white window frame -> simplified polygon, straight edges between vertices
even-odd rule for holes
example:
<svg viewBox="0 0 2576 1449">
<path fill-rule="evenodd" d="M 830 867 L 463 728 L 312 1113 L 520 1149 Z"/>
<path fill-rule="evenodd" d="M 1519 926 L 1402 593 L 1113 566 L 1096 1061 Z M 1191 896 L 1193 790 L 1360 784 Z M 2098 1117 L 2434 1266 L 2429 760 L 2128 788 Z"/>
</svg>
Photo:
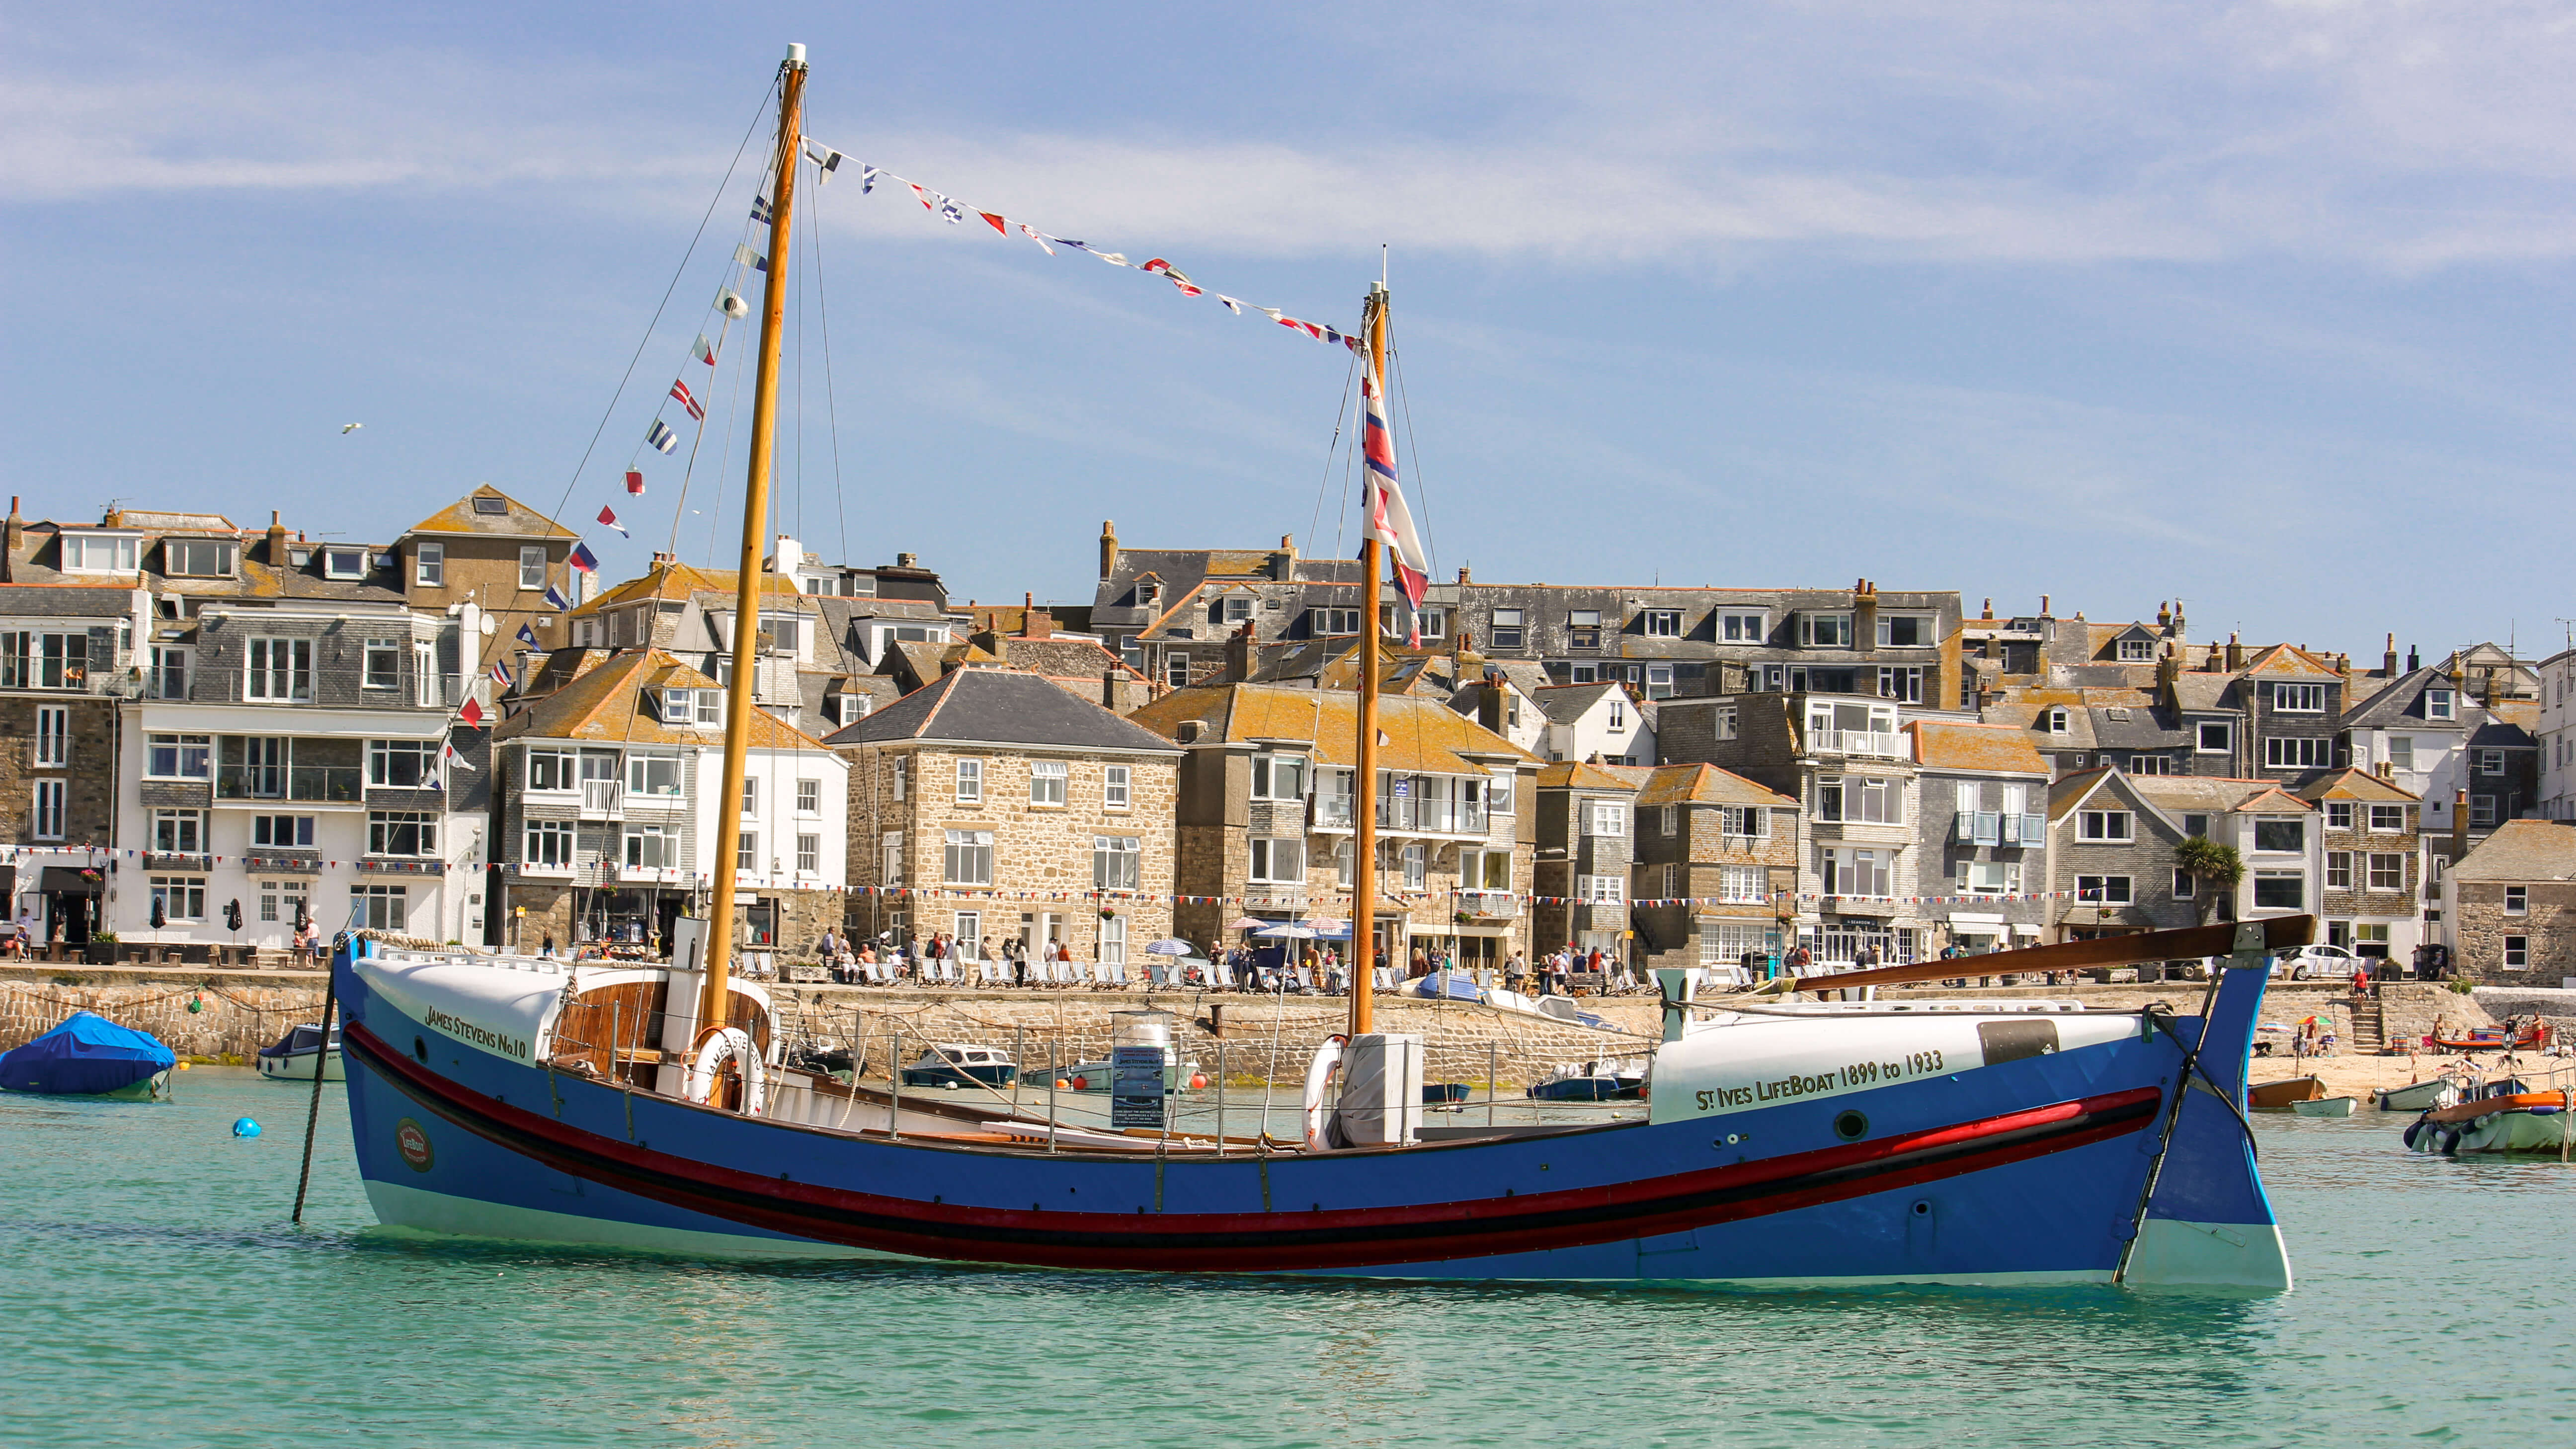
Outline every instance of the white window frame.
<svg viewBox="0 0 2576 1449">
<path fill-rule="evenodd" d="M 2374 892 L 2403 892 L 2406 888 L 2405 855 L 2394 852 L 2370 852 L 2367 856 L 2367 890 Z"/>
<path fill-rule="evenodd" d="M 1800 612 L 1799 619 L 1799 644 L 1806 648 L 1851 648 L 1853 643 L 1853 613 L 1846 611 Z"/>
<path fill-rule="evenodd" d="M 2254 909 L 2273 910 L 2305 910 L 2307 905 L 2306 878 L 2303 870 L 2281 869 L 2277 870 L 2254 870 L 2250 874 L 2254 894 L 2250 897 Z M 2260 896 L 2265 882 L 2279 883 L 2283 881 L 2294 883 L 2297 887 L 2299 899 L 2286 905 L 2264 903 Z"/>
<path fill-rule="evenodd" d="M 2271 709 L 2275 713 L 2323 714 L 2326 709 L 2327 687 L 2321 683 L 2302 683 L 2277 680 L 2272 687 Z"/>
<path fill-rule="evenodd" d="M 377 883 L 363 883 L 351 885 L 351 926 L 399 932 L 408 929 L 408 892 L 405 886 Z"/>
<path fill-rule="evenodd" d="M 33 784 L 31 835 L 38 840 L 60 840 L 67 837 L 67 798 L 68 780 L 64 778 L 37 779 Z"/>
<path fill-rule="evenodd" d="M 2330 830 L 2352 831 L 2354 819 L 2354 808 L 2351 801 L 2328 801 L 2323 804 L 2325 827 Z"/>
<path fill-rule="evenodd" d="M 424 542 L 414 545 L 414 582 L 416 587 L 444 587 L 444 544 L 432 542 Z"/>
<path fill-rule="evenodd" d="M 312 639 L 260 636 L 244 641 L 244 700 L 254 702 L 309 702 L 312 698 Z M 277 692 L 282 676 L 285 693 Z M 282 650 L 284 663 L 277 658 Z"/>
<path fill-rule="evenodd" d="M 642 824 L 629 822 L 624 826 L 622 859 L 627 869 L 677 870 L 681 867 L 681 834 L 675 827 L 659 824 Z"/>
<path fill-rule="evenodd" d="M 1094 889 L 1133 891 L 1140 888 L 1142 837 L 1095 835 L 1093 839 L 1093 861 Z"/>
<path fill-rule="evenodd" d="M 1518 650 L 1525 647 L 1526 633 L 1523 610 L 1518 608 L 1497 608 L 1492 611 L 1489 631 L 1491 635 L 1489 642 L 1494 649 Z"/>
<path fill-rule="evenodd" d="M 1759 865 L 1724 865 L 1720 869 L 1719 894 L 1720 902 L 1736 904 L 1762 904 L 1768 900 L 1768 871 Z"/>
<path fill-rule="evenodd" d="M 146 777 L 157 779 L 207 779 L 211 777 L 213 753 L 210 734 L 191 734 L 153 733 L 147 737 Z M 189 768 L 192 758 L 195 765 L 193 770 Z"/>
<path fill-rule="evenodd" d="M 2507 935 L 2502 938 L 2500 961 L 2502 967 L 2513 969 L 2527 969 L 2529 956 L 2527 935 Z"/>
<path fill-rule="evenodd" d="M 149 878 L 150 899 L 161 904 L 164 920 L 172 925 L 200 923 L 205 920 L 206 898 L 206 880 L 201 876 L 153 876 Z"/>
<path fill-rule="evenodd" d="M 547 871 L 569 871 L 575 867 L 578 853 L 578 830 L 574 821 L 530 818 L 523 823 L 521 863 L 523 867 Z"/>
<path fill-rule="evenodd" d="M 954 801 L 963 804 L 981 804 L 984 796 L 984 762 L 979 758 L 963 757 L 954 760 Z"/>
<path fill-rule="evenodd" d="M 2528 915 L 2528 888 L 2521 885 L 2506 885 L 2502 893 L 2502 911 L 2507 916 L 2519 917 Z"/>
<path fill-rule="evenodd" d="M 1303 885 L 1305 881 L 1304 840 L 1300 837 L 1253 837 L 1248 842 L 1248 880 L 1255 883 Z"/>
<path fill-rule="evenodd" d="M 1034 760 L 1030 762 L 1029 803 L 1034 808 L 1062 809 L 1067 805 L 1070 766 L 1064 761 Z"/>
<path fill-rule="evenodd" d="M 995 868 L 995 832 L 988 830 L 949 830 L 944 831 L 943 883 L 952 886 L 990 887 L 993 883 Z"/>
<path fill-rule="evenodd" d="M 366 844 L 367 855 L 423 859 L 439 858 L 438 835 L 441 813 L 434 811 L 394 811 L 374 810 L 368 812 Z M 415 832 L 410 850 L 392 848 L 404 830 Z"/>
<path fill-rule="evenodd" d="M 1906 611 L 1893 613 L 1880 613 L 1874 630 L 1876 646 L 1890 648 L 1936 648 L 1938 641 L 1928 636 L 1937 626 L 1937 615 Z M 1895 626 L 1899 621 L 1914 625 L 1918 636 L 1915 642 L 1902 644 L 1894 642 Z"/>
<path fill-rule="evenodd" d="M 2325 865 L 2324 888 L 2328 890 L 2350 891 L 2353 887 L 2354 875 L 2353 862 L 2354 852 L 2339 850 L 2325 851 Z"/>
<path fill-rule="evenodd" d="M 1625 837 L 1628 833 L 1628 806 L 1621 802 L 1588 798 L 1583 801 L 1583 835 L 1599 837 Z"/>
<path fill-rule="evenodd" d="M 36 730 L 34 742 L 33 764 L 37 768 L 69 768 L 69 712 L 66 706 L 39 706 L 36 710 Z"/>
<path fill-rule="evenodd" d="M 1123 765 L 1104 766 L 1103 807 L 1104 811 L 1123 812 L 1131 810 L 1132 786 L 1131 767 Z"/>
<path fill-rule="evenodd" d="M 546 548 L 541 545 L 526 545 L 519 549 L 518 587 L 520 591 L 541 592 L 547 587 L 549 568 Z"/>
<path fill-rule="evenodd" d="M 820 833 L 797 833 L 795 838 L 794 871 L 801 876 L 812 876 L 820 873 L 821 838 Z"/>
<path fill-rule="evenodd" d="M 2101 906 L 2134 904 L 2134 877 L 2126 874 L 2079 875 L 2077 879 L 2077 903 Z"/>
<path fill-rule="evenodd" d="M 1626 898 L 1626 882 L 1620 876 L 1612 874 L 1578 876 L 1578 898 L 1587 904 L 1604 905 L 1624 905 Z"/>
<path fill-rule="evenodd" d="M 2265 736 L 2265 769 L 2302 769 L 2323 767 L 2332 760 L 2331 741 L 2318 737 L 2296 736 Z"/>
<path fill-rule="evenodd" d="M 2090 843 L 2133 843 L 2135 839 L 2135 812 L 2122 809 L 2079 810 L 2078 841 Z"/>
<path fill-rule="evenodd" d="M 2372 804 L 2367 807 L 2368 830 L 2372 833 L 2404 833 L 2406 829 L 2406 807 L 2401 804 Z M 2389 817 L 2383 824 L 2383 812 L 2387 812 Z"/>
<path fill-rule="evenodd" d="M 881 834 L 879 845 L 880 885 L 889 887 L 902 886 L 906 875 L 903 831 L 888 831 Z"/>
<path fill-rule="evenodd" d="M 2117 658 L 2119 662 L 2128 663 L 2152 662 L 2154 655 L 2154 644 L 2152 640 L 2134 639 L 2122 639 L 2117 642 Z"/>
<path fill-rule="evenodd" d="M 1680 638 L 1682 633 L 1683 612 L 1676 609 L 1650 609 L 1642 611 L 1642 631 L 1646 637 L 1659 638 Z"/>
<path fill-rule="evenodd" d="M 1764 643 L 1768 640 L 1768 618 L 1766 613 L 1721 613 L 1716 631 L 1719 636 L 1719 642 Z"/>
<path fill-rule="evenodd" d="M 2456 716 L 2456 701 L 2454 691 L 2447 689 L 2428 689 L 2425 693 L 2425 717 L 2429 720 L 2453 720 Z"/>
</svg>

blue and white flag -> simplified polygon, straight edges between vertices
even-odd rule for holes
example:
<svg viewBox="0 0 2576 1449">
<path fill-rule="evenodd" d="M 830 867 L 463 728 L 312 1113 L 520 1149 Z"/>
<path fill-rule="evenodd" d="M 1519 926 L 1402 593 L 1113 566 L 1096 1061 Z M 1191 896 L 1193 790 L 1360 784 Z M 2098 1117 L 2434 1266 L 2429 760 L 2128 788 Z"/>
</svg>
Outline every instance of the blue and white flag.
<svg viewBox="0 0 2576 1449">
<path fill-rule="evenodd" d="M 755 271 L 766 271 L 768 266 L 767 259 L 746 244 L 738 244 L 735 250 L 734 259 L 737 264 L 746 266 Z"/>
<path fill-rule="evenodd" d="M 598 517 L 598 522 L 617 531 L 622 537 L 631 538 L 631 534 L 613 513 L 613 509 L 604 505 Z"/>
<path fill-rule="evenodd" d="M 559 589 L 549 581 L 543 595 L 544 601 L 550 607 L 559 612 L 568 612 L 572 606 Z"/>
<path fill-rule="evenodd" d="M 586 543 L 577 541 L 569 557 L 569 563 L 573 569 L 586 573 L 595 573 L 599 567 L 597 558 L 587 547 Z"/>
<path fill-rule="evenodd" d="M 750 212 L 751 219 L 762 224 L 772 224 L 772 202 L 767 196 L 756 195 L 753 200 Z"/>
<path fill-rule="evenodd" d="M 648 445 L 665 454 L 674 453 L 678 440 L 676 433 L 657 417 L 652 422 L 648 428 L 646 439 Z"/>
<path fill-rule="evenodd" d="M 541 647 L 539 639 L 528 624 L 523 623 L 517 631 L 516 637 L 519 641 L 532 649 Z"/>
</svg>

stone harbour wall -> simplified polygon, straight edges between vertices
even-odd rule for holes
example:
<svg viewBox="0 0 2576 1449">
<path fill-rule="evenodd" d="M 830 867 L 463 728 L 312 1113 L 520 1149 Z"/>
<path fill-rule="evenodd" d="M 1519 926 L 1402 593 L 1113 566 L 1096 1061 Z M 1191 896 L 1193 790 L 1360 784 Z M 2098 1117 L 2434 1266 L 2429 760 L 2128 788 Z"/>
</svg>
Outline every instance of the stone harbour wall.
<svg viewBox="0 0 2576 1449">
<path fill-rule="evenodd" d="M 322 973 L 169 973 L 11 969 L 0 980 L 0 1050 L 11 1049 L 58 1025 L 75 1011 L 86 1010 L 128 1027 L 151 1033 L 182 1058 L 246 1058 L 280 1038 L 294 1023 L 319 1021 L 325 985 Z"/>
</svg>

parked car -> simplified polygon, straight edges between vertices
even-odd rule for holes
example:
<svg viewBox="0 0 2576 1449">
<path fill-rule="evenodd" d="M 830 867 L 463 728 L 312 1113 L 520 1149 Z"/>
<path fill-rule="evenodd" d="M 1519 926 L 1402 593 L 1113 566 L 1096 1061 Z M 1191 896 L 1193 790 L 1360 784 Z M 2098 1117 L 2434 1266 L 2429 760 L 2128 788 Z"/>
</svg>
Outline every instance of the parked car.
<svg viewBox="0 0 2576 1449">
<path fill-rule="evenodd" d="M 2310 944 L 2285 951 L 2275 957 L 2272 972 L 2273 977 L 2297 980 L 2318 979 L 2349 979 L 2355 971 L 2378 963 L 2365 961 L 2346 948 L 2327 944 Z"/>
</svg>

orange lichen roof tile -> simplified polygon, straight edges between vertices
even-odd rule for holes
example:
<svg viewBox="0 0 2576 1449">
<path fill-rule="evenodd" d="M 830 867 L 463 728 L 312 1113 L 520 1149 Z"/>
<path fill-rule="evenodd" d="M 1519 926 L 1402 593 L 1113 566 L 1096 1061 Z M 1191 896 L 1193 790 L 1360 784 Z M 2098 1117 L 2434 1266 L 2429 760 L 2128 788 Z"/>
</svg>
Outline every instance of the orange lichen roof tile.
<svg viewBox="0 0 2576 1449">
<path fill-rule="evenodd" d="M 576 538 L 578 534 L 487 484 L 474 490 L 446 508 L 413 526 L 408 533 L 488 534 L 502 536 Z M 471 503 L 477 496 L 502 498 L 508 510 L 500 514 L 477 513 Z"/>
<path fill-rule="evenodd" d="M 573 609 L 567 617 L 583 617 L 604 609 L 646 600 L 671 601 L 684 600 L 703 593 L 731 596 L 737 591 L 737 571 L 703 569 L 676 562 L 653 566 L 647 573 L 621 583 Z M 764 573 L 760 590 L 766 595 L 802 598 L 791 577 Z"/>
<path fill-rule="evenodd" d="M 1671 804 L 1716 804 L 1781 808 L 1795 808 L 1798 802 L 1752 780 L 1708 764 L 1655 766 L 1636 802 L 1641 807 Z"/>
<path fill-rule="evenodd" d="M 2309 652 L 2288 644 L 2279 644 L 2262 649 L 2249 666 L 2246 673 L 2314 677 L 2340 677 L 2329 662 Z"/>
<path fill-rule="evenodd" d="M 1359 701 L 1354 693 L 1260 684 L 1239 684 L 1178 690 L 1131 713 L 1129 719 L 1170 739 L 1183 721 L 1198 721 L 1223 741 L 1292 740 L 1312 742 L 1318 763 L 1355 766 Z M 1430 697 L 1402 695 L 1381 698 L 1379 730 L 1386 738 L 1376 754 L 1380 770 L 1454 774 L 1480 773 L 1488 768 L 1486 757 L 1527 762 L 1537 758 Z"/>
<path fill-rule="evenodd" d="M 1204 572 L 1211 578 L 1242 578 L 1267 575 L 1274 555 L 1269 551 L 1233 550 L 1215 550 L 1208 554 Z"/>
<path fill-rule="evenodd" d="M 1606 768 L 1582 762 L 1557 762 L 1546 765 L 1538 772 L 1537 783 L 1541 788 L 1562 788 L 1627 791 L 1637 789 L 1636 785 L 1613 774 Z"/>
<path fill-rule="evenodd" d="M 2309 782 L 2298 789 L 2297 793 L 2308 800 L 2343 799 L 2396 803 L 2414 803 L 2421 797 L 2358 767 L 2346 767 Z"/>
<path fill-rule="evenodd" d="M 2050 769 L 2024 730 L 2008 726 L 1916 720 L 1902 727 L 1915 736 L 1918 763 L 1928 767 L 2028 774 L 2045 777 Z"/>
<path fill-rule="evenodd" d="M 712 727 L 665 726 L 643 703 L 644 692 L 666 688 L 716 689 L 717 683 L 662 650 L 649 649 L 610 658 L 495 728 L 494 739 L 521 737 L 658 745 L 721 746 L 724 733 Z M 746 743 L 753 749 L 823 750 L 827 747 L 762 710 L 752 710 Z"/>
</svg>

